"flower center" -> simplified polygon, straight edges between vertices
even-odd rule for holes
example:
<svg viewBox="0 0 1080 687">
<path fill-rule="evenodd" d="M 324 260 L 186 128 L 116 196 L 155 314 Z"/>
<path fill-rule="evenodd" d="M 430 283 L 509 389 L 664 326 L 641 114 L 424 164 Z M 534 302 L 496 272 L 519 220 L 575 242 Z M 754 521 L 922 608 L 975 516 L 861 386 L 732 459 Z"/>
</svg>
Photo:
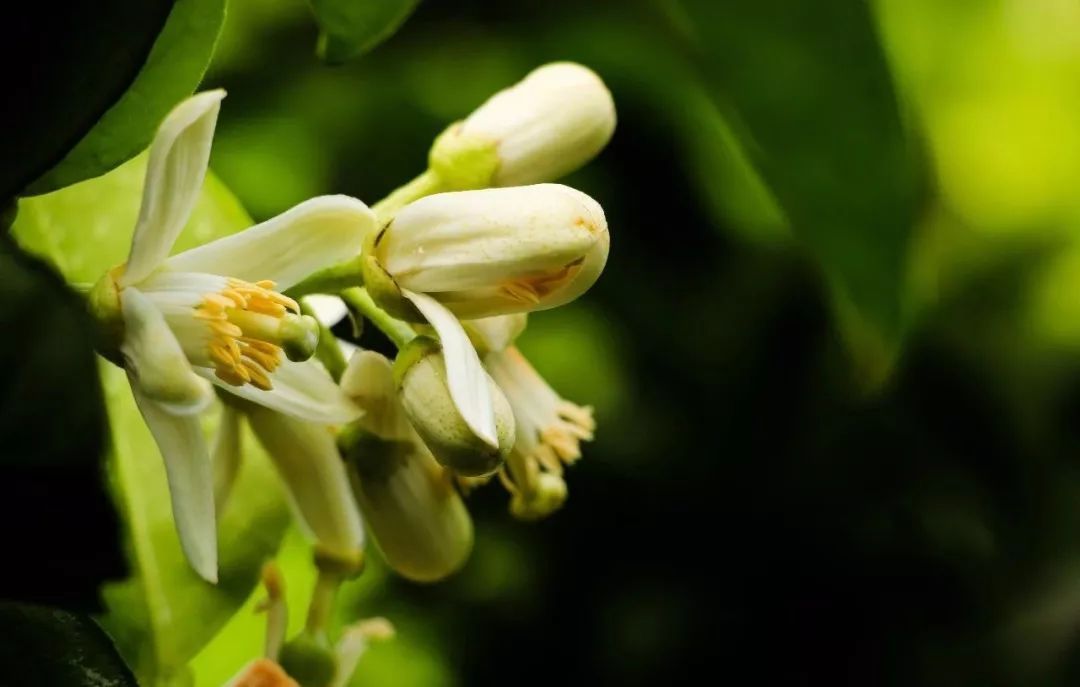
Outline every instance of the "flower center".
<svg viewBox="0 0 1080 687">
<path fill-rule="evenodd" d="M 275 283 L 266 279 L 253 283 L 229 278 L 226 285 L 221 291 L 204 294 L 194 313 L 197 318 L 206 322 L 211 335 L 206 348 L 217 377 L 234 386 L 249 384 L 263 390 L 272 389 L 271 375 L 282 364 L 283 356 L 294 361 L 304 361 L 313 354 L 318 340 L 319 326 L 313 317 L 301 315 L 299 306 L 294 300 L 274 291 Z"/>
</svg>

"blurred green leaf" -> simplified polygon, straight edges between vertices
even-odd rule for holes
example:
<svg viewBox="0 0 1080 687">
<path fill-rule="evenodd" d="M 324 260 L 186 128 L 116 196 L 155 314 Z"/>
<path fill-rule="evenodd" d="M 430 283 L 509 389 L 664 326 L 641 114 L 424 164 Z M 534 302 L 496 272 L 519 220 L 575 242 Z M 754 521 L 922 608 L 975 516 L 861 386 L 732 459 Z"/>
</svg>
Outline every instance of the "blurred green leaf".
<svg viewBox="0 0 1080 687">
<path fill-rule="evenodd" d="M 62 8 L 46 3 L 19 3 L 9 9 L 4 21 L 15 33 L 20 50 L 17 59 L 8 60 L 4 78 L 9 95 L 3 118 L 6 133 L 0 141 L 0 158 L 6 162 L 0 169 L 0 199 L 12 198 L 28 184 L 58 162 L 74 144 L 82 138 L 134 80 L 165 21 L 172 2 L 159 0 L 135 3 L 124 0 L 103 0 L 92 3 L 66 3 Z"/>
<path fill-rule="evenodd" d="M 34 195 L 48 192 L 105 173 L 134 156 L 149 144 L 158 125 L 172 108 L 195 90 L 207 69 L 225 17 L 225 0 L 178 0 L 173 7 L 166 23 L 135 80 L 123 95 L 61 161 L 26 190 Z"/>
<path fill-rule="evenodd" d="M 874 385 L 889 373 L 905 328 L 904 290 L 908 244 L 920 197 L 919 168 L 898 112 L 895 94 L 867 3 L 844 0 L 804 3 L 793 0 L 760 0 L 751 4 L 685 0 L 679 6 L 686 12 L 678 26 L 695 47 L 720 107 L 733 106 L 735 129 L 744 135 L 749 153 L 792 224 L 792 229 L 820 262 L 831 289 L 841 328 L 852 350 L 862 382 Z"/>
<path fill-rule="evenodd" d="M 37 687 L 138 687 L 135 679 L 104 631 L 89 618 L 57 609 L 20 604 L 0 603 L 0 685 L 33 685 Z"/>
<path fill-rule="evenodd" d="M 0 384 L 0 441 L 5 448 L 0 457 L 0 464 L 9 465 L 19 464 L 39 470 L 74 463 L 95 464 L 104 446 L 104 418 L 93 350 L 91 324 L 83 303 L 45 264 L 21 253 L 5 236 L 0 242 L 0 325 L 7 334 L 0 345 L 0 359 L 10 362 Z"/>
<path fill-rule="evenodd" d="M 91 285 L 108 269 L 125 261 L 138 214 L 147 157 L 143 154 L 101 177 L 83 182 L 46 195 L 20 199 L 18 216 L 12 228 L 15 239 L 24 249 L 50 262 L 70 283 Z M 175 253 L 251 225 L 251 220 L 232 194 L 213 174 L 209 173 L 195 211 L 174 247 Z"/>
<path fill-rule="evenodd" d="M 244 461 L 219 524 L 219 583 L 215 586 L 203 581 L 191 570 L 183 554 L 175 532 L 163 462 L 131 396 L 124 372 L 103 362 L 103 375 L 113 433 L 114 448 L 110 463 L 112 485 L 120 508 L 125 515 L 133 576 L 124 582 L 107 585 L 102 592 L 109 610 L 101 622 L 117 637 L 118 645 L 146 684 L 168 684 L 187 673 L 186 665 L 236 613 L 255 586 L 262 564 L 275 553 L 290 517 L 273 468 L 248 431 L 243 438 Z"/>
<path fill-rule="evenodd" d="M 174 528 L 164 468 L 158 450 L 135 405 L 123 371 L 103 362 L 101 368 L 112 435 L 112 454 L 108 465 L 115 500 L 126 524 L 132 578 L 106 587 L 103 593 L 109 610 L 103 621 L 145 685 L 161 685 L 184 679 L 187 663 L 231 617 L 249 595 L 263 562 L 274 554 L 290 517 L 271 464 L 248 432 L 243 439 L 244 462 L 219 524 L 219 584 L 212 587 L 192 573 L 183 555 Z M 103 176 L 49 194 L 20 201 L 20 214 L 12 230 L 22 246 L 51 260 L 70 281 L 91 283 L 106 269 L 125 260 L 139 205 L 146 160 L 144 154 Z M 200 199 L 174 250 L 180 250 L 247 227 L 251 221 L 226 187 L 209 174 Z"/>
<path fill-rule="evenodd" d="M 341 63 L 366 53 L 395 33 L 419 4 L 419 0 L 312 0 L 311 4 L 317 21 L 321 28 L 316 51 L 320 58 L 330 63 Z"/>
</svg>

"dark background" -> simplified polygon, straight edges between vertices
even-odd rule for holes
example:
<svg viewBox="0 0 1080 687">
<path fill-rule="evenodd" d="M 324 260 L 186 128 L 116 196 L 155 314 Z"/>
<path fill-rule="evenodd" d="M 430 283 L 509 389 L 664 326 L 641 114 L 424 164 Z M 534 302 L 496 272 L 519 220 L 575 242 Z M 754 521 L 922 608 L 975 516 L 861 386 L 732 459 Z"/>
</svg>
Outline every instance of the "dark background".
<svg viewBox="0 0 1080 687">
<path fill-rule="evenodd" d="M 670 43 L 661 3 L 429 2 L 389 42 L 355 64 L 331 69 L 312 57 L 315 31 L 301 3 L 235 2 L 206 85 L 228 88 L 211 165 L 259 221 L 317 193 L 345 192 L 372 203 L 423 169 L 429 142 L 443 127 L 544 61 L 575 58 L 597 69 L 613 91 L 620 120 L 613 141 L 595 162 L 566 181 L 601 201 L 612 233 L 612 255 L 602 279 L 579 305 L 533 317 L 521 347 L 567 398 L 597 407 L 598 437 L 568 476 L 571 499 L 560 513 L 541 524 L 514 523 L 505 511 L 506 497 L 494 484 L 470 499 L 479 537 L 474 561 L 452 581 L 428 588 L 393 580 L 375 610 L 409 607 L 427 619 L 454 684 L 659 684 L 737 681 L 792 685 L 1065 685 L 1080 679 L 1074 632 L 1080 612 L 1077 342 L 1040 326 L 1038 293 L 1068 294 L 1077 270 L 1046 283 L 1054 257 L 1074 255 L 1076 198 L 1063 179 L 1080 178 L 1043 138 L 1067 148 L 1073 134 L 1042 126 L 1050 104 L 1073 118 L 1075 95 L 1065 87 L 1080 62 L 1075 52 L 1041 63 L 1009 32 L 1030 19 L 1050 42 L 1080 27 L 1073 13 L 1008 14 L 998 3 L 967 1 L 945 11 L 928 2 L 876 4 L 876 23 L 926 186 L 912 213 L 920 237 L 941 235 L 949 250 L 906 254 L 912 273 L 928 273 L 943 286 L 907 325 L 905 345 L 886 383 L 868 390 L 855 373 L 822 267 L 771 203 L 745 198 L 758 179 L 722 149 L 710 166 L 702 120 L 681 113 L 701 71 Z M 96 467 L 74 473 L 43 467 L 5 472 L 0 514 L 9 543 L 4 588 L 38 601 L 93 611 L 100 581 L 122 575 L 125 563 Z M 35 425 L 35 417 L 11 422 L 22 391 L 3 400 L 5 438 Z M 962 106 L 1000 113 L 1001 126 L 963 125 Z M 854 27 L 824 23 L 804 26 L 838 42 Z M 768 74 L 759 83 L 763 93 L 801 87 Z M 84 432 L 93 451 L 94 410 L 85 429 L 42 426 L 45 432 Z M 768 164 L 784 167 L 784 150 L 773 150 Z M 9 333 L 6 359 L 22 360 Z M 8 314 L 5 332 L 19 332 L 19 318 Z M 716 122 L 730 104 L 721 89 Z M 785 50 L 762 39 L 759 50 Z"/>
</svg>

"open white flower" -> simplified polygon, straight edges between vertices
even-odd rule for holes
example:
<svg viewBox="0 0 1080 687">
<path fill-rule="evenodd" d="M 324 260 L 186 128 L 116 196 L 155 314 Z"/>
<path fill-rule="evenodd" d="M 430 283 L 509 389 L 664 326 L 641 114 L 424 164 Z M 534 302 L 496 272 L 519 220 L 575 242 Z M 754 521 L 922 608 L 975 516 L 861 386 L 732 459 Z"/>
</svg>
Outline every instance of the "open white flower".
<svg viewBox="0 0 1080 687">
<path fill-rule="evenodd" d="M 563 476 L 563 466 L 571 464 L 581 457 L 580 442 L 593 440 L 595 425 L 591 408 L 577 405 L 559 396 L 512 343 L 525 327 L 525 316 L 505 316 L 467 322 L 466 327 L 472 339 L 484 353 L 483 362 L 487 371 L 503 392 L 513 411 L 516 429 L 516 440 L 499 477 L 511 495 L 510 512 L 518 518 L 532 520 L 543 518 L 560 508 L 567 496 L 567 488 Z"/>
<path fill-rule="evenodd" d="M 169 257 L 172 246 L 190 216 L 204 181 L 213 133 L 223 91 L 203 92 L 182 102 L 164 119 L 151 146 L 142 200 L 128 261 L 103 277 L 92 293 L 93 308 L 115 339 L 111 358 L 126 368 L 137 403 L 160 448 L 168 473 L 174 515 L 184 551 L 196 571 L 207 580 L 216 580 L 216 550 L 213 473 L 198 415 L 213 399 L 212 385 L 255 403 L 286 414 L 327 424 L 350 421 L 360 413 L 318 364 L 308 360 L 317 344 L 318 328 L 313 318 L 301 316 L 297 304 L 280 292 L 316 270 L 357 254 L 375 219 L 364 203 L 340 195 L 308 200 L 277 217 L 242 232 Z"/>
</svg>

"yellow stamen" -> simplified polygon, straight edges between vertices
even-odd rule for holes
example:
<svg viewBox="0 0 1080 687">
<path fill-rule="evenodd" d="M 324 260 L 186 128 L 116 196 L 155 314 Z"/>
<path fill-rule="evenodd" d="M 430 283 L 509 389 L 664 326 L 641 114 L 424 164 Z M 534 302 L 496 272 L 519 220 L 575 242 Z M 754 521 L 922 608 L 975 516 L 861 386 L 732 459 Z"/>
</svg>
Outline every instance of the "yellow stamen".
<svg viewBox="0 0 1080 687">
<path fill-rule="evenodd" d="M 275 286 L 274 281 L 262 280 L 252 283 L 236 279 L 228 279 L 224 288 L 217 292 L 204 294 L 194 313 L 195 318 L 205 322 L 210 336 L 206 351 L 218 378 L 235 386 L 250 384 L 265 391 L 272 388 L 271 374 L 280 367 L 287 351 L 290 359 L 305 359 L 314 346 L 310 318 L 301 317 L 298 302 L 273 290 Z"/>
</svg>

